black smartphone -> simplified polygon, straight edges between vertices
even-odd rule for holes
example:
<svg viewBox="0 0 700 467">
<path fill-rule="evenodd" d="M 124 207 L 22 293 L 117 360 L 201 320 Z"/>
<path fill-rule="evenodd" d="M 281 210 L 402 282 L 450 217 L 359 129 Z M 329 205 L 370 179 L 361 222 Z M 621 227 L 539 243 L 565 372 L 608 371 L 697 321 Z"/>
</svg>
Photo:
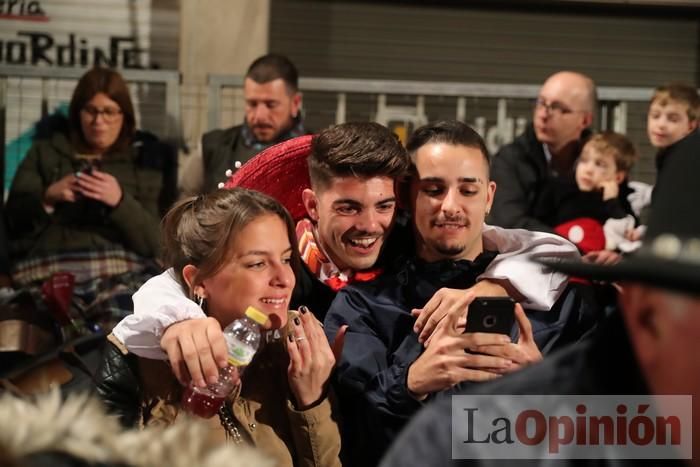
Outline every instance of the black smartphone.
<svg viewBox="0 0 700 467">
<path fill-rule="evenodd" d="M 93 165 L 90 161 L 86 160 L 81 160 L 78 169 L 76 170 L 76 174 L 81 173 L 85 174 L 92 175 L 93 170 L 94 166 Z"/>
<path fill-rule="evenodd" d="M 514 311 L 515 303 L 513 299 L 509 297 L 477 297 L 469 306 L 465 330 L 464 332 L 480 332 L 504 334 L 510 336 L 513 325 L 515 321 Z"/>
</svg>

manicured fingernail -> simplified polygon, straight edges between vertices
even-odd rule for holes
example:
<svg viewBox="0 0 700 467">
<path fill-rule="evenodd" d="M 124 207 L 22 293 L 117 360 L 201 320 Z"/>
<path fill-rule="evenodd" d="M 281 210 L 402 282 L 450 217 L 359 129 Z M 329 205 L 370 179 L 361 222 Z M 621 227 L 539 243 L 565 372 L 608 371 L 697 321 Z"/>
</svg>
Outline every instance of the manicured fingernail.
<svg viewBox="0 0 700 467">
<path fill-rule="evenodd" d="M 288 335 L 288 340 L 290 343 L 294 342 L 293 337 L 292 335 Z"/>
<path fill-rule="evenodd" d="M 293 319 L 295 325 L 300 326 L 301 324 L 300 319 L 297 317 L 295 317 L 294 320 Z"/>
<path fill-rule="evenodd" d="M 306 314 L 309 311 L 307 307 L 302 305 L 300 308 L 300 310 L 302 314 Z"/>
</svg>

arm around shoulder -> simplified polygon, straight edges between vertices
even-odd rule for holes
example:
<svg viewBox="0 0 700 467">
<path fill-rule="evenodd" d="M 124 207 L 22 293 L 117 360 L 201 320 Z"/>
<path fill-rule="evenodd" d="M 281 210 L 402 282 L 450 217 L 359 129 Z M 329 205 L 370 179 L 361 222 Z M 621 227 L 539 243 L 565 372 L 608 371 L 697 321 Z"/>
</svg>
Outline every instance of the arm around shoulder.
<svg viewBox="0 0 700 467">
<path fill-rule="evenodd" d="M 131 352 L 142 357 L 154 359 L 167 359 L 167 354 L 160 348 L 160 339 L 167 328 L 172 324 L 189 319 L 205 318 L 206 314 L 196 303 L 188 298 L 174 276 L 174 272 L 171 269 L 149 280 L 133 295 L 134 313 L 124 319 L 114 328 L 113 333 L 126 347 Z"/>
<path fill-rule="evenodd" d="M 556 235 L 540 232 L 533 232 L 521 229 L 505 229 L 493 226 L 484 226 L 484 249 L 499 251 L 499 253 L 479 279 L 496 280 L 508 290 L 512 288 L 515 294 L 520 296 L 524 307 L 533 310 L 549 310 L 556 302 L 568 283 L 568 276 L 551 270 L 534 261 L 535 258 L 553 256 L 572 259 L 580 257 L 578 250 L 570 241 Z"/>
</svg>

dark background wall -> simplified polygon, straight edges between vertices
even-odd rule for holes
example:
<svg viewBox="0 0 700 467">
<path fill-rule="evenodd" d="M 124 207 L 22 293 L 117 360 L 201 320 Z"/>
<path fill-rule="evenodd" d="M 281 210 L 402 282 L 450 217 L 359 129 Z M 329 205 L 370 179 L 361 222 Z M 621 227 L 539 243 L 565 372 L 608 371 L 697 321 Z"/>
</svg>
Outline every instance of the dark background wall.
<svg viewBox="0 0 700 467">
<path fill-rule="evenodd" d="M 325 77 L 532 84 L 540 84 L 549 74 L 562 69 L 575 69 L 592 76 L 599 85 L 653 87 L 673 79 L 700 85 L 700 9 L 688 8 L 594 5 L 572 5 L 560 2 L 528 2 L 526 9 L 511 2 L 408 2 L 371 2 L 292 0 L 271 0 L 270 50 L 287 54 L 297 63 L 303 76 Z M 654 181 L 653 151 L 646 141 L 646 102 L 629 103 L 628 134 L 638 145 L 643 158 L 633 173 L 639 180 Z M 309 121 L 313 126 L 321 127 L 333 122 L 334 96 L 311 92 L 306 97 Z M 376 108 L 376 96 L 349 96 L 349 118 L 368 119 Z M 469 99 L 467 107 L 467 122 L 477 115 L 486 116 L 490 124 L 495 124 L 496 104 L 494 99 Z M 430 98 L 425 102 L 429 118 L 455 118 L 454 98 Z M 518 99 L 508 103 L 508 116 L 530 118 L 530 104 Z M 394 96 L 391 102 L 412 104 L 416 100 L 410 96 Z"/>
</svg>

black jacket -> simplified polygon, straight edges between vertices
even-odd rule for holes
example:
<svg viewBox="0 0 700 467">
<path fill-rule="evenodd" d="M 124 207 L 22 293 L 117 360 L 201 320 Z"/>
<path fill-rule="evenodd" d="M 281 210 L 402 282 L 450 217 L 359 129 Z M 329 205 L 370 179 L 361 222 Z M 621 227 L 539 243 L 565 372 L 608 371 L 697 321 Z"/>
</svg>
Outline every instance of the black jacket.
<svg viewBox="0 0 700 467">
<path fill-rule="evenodd" d="M 629 215 L 636 217 L 627 197 L 635 190 L 631 189 L 626 180 L 619 184 L 619 195 L 615 198 L 604 201 L 602 191 L 598 190 L 590 191 L 580 191 L 572 174 L 566 177 L 553 178 L 543 190 L 543 194 L 534 211 L 535 216 L 552 228 L 566 222 L 585 217 L 597 220 L 601 225 L 611 218 L 619 219 Z"/>
<path fill-rule="evenodd" d="M 507 228 L 521 228 L 552 233 L 552 228 L 535 215 L 535 209 L 549 180 L 556 176 L 549 167 L 542 144 L 537 140 L 533 125 L 529 124 L 524 133 L 515 139 L 512 143 L 502 147 L 494 157 L 491 164 L 491 179 L 497 183 L 497 189 L 490 215 L 487 222 L 491 224 Z M 585 131 L 579 144 L 579 150 L 589 133 Z"/>
<path fill-rule="evenodd" d="M 341 432 L 343 436 L 342 458 L 344 462 L 353 465 L 376 465 L 384 452 L 401 429 L 423 404 L 409 395 L 406 382 L 409 367 L 424 350 L 412 328 L 415 320 L 410 313 L 411 308 L 420 308 L 442 287 L 465 289 L 474 285 L 476 280 L 496 255 L 492 252 L 485 252 L 474 261 L 444 261 L 428 263 L 415 259 L 401 258 L 396 265 L 375 281 L 349 286 L 339 292 L 326 317 L 324 325 L 328 338 L 332 339 L 340 325 L 349 324 L 342 356 L 337 364 L 335 385 L 342 416 Z M 580 285 L 570 285 L 550 311 L 528 312 L 536 342 L 543 354 L 580 339 L 597 321 L 597 307 L 588 287 Z M 517 338 L 517 326 L 512 337 Z"/>
<path fill-rule="evenodd" d="M 203 192 L 210 192 L 216 190 L 219 183 L 226 180 L 225 173 L 228 169 L 233 169 L 235 162 L 244 163 L 258 153 L 259 149 L 255 147 L 246 145 L 242 134 L 243 124 L 226 129 L 216 129 L 204 134 L 202 138 L 202 153 L 205 178 Z"/>
<path fill-rule="evenodd" d="M 642 395 L 650 393 L 641 374 L 621 317 L 615 310 L 591 339 L 561 351 L 534 366 L 492 382 L 460 388 L 456 392 L 460 394 L 599 395 Z M 565 459 L 558 462 L 549 460 L 511 461 L 483 459 L 452 460 L 452 399 L 445 397 L 425 409 L 415 418 L 398 439 L 382 462 L 382 467 L 407 466 L 474 466 L 487 467 L 505 465 L 526 466 L 629 467 L 640 465 L 683 465 L 679 462 L 655 460 L 647 463 L 639 460 L 578 459 Z"/>
<path fill-rule="evenodd" d="M 700 129 L 696 129 L 682 139 L 667 147 L 659 151 L 656 156 L 657 180 L 652 196 L 654 196 L 661 185 L 662 178 L 661 175 L 666 169 L 670 165 L 677 163 L 672 161 L 686 157 L 682 154 L 691 154 L 696 157 L 700 148 Z"/>
<path fill-rule="evenodd" d="M 296 276 L 296 284 L 292 296 L 290 305 L 291 309 L 298 309 L 299 306 L 304 305 L 316 316 L 319 321 L 323 322 L 327 312 L 336 294 L 330 287 L 316 278 L 314 274 L 310 271 L 307 265 L 302 261 L 302 267 L 300 271 Z"/>
<path fill-rule="evenodd" d="M 137 427 L 142 417 L 141 403 L 143 391 L 141 375 L 139 364 L 139 358 L 133 354 L 125 354 L 115 345 L 107 340 L 101 362 L 96 377 L 96 391 L 108 413 L 116 415 L 124 427 Z"/>
</svg>

